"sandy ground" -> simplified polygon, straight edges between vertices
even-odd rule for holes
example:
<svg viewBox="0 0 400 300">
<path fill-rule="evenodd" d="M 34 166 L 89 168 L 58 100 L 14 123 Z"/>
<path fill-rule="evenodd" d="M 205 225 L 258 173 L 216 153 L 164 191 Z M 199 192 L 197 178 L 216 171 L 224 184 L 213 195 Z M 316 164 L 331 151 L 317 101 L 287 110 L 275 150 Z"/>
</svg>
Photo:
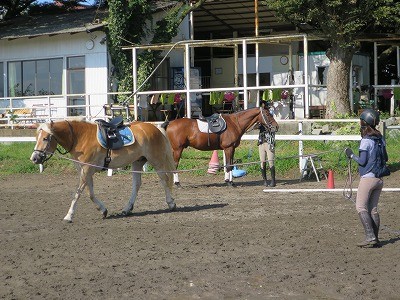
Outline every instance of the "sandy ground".
<svg viewBox="0 0 400 300">
<path fill-rule="evenodd" d="M 40 174 L 1 177 L 0 248 L 0 298 L 5 299 L 275 299 L 400 299 L 400 224 L 399 193 L 385 192 L 381 195 L 380 209 L 383 228 L 380 237 L 383 247 L 371 249 L 359 249 L 354 245 L 363 239 L 363 231 L 352 202 L 344 198 L 341 192 L 295 193 L 265 193 L 260 178 L 246 176 L 237 180 L 235 189 L 222 183 L 223 174 L 194 177 L 187 173 L 181 175 L 182 189 L 175 189 L 175 199 L 179 210 L 169 213 L 159 182 L 154 174 L 143 175 L 143 184 L 133 215 L 123 216 L 119 214 L 129 197 L 131 181 L 130 174 L 120 174 L 110 177 L 103 173 L 95 176 L 95 190 L 108 207 L 109 217 L 104 220 L 86 195 L 80 200 L 74 222 L 69 224 L 62 221 L 69 207 L 77 182 L 77 176 L 59 176 Z M 326 181 L 308 181 L 300 183 L 296 180 L 278 180 L 278 188 L 326 188 Z M 395 172 L 385 181 L 385 187 L 399 187 L 400 172 Z M 336 187 L 344 187 L 344 182 L 336 182 Z"/>
</svg>

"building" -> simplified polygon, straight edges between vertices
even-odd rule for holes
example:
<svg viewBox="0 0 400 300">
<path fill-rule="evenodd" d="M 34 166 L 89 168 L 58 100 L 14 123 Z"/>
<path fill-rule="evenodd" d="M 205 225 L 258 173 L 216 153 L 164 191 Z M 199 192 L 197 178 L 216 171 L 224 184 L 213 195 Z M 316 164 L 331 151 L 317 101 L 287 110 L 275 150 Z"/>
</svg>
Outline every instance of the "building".
<svg viewBox="0 0 400 300">
<path fill-rule="evenodd" d="M 215 111 L 228 111 L 256 106 L 263 97 L 271 100 L 277 117 L 281 119 L 319 117 L 325 103 L 326 89 L 326 71 L 330 64 L 324 52 L 309 51 L 304 45 L 312 40 L 288 22 L 278 22 L 272 11 L 260 6 L 255 14 L 254 1 L 227 0 L 223 1 L 209 1 L 205 6 L 189 15 L 182 23 L 178 34 L 170 45 L 148 45 L 150 37 L 140 46 L 127 46 L 126 50 L 134 50 L 136 54 L 144 50 L 163 49 L 163 61 L 154 73 L 150 90 L 144 91 L 135 84 L 129 94 L 134 95 L 134 119 L 140 118 L 142 110 L 149 110 L 149 120 L 158 121 L 171 116 L 174 107 L 166 103 L 160 105 L 159 101 L 152 103 L 153 96 L 167 94 L 186 94 L 185 106 L 179 116 L 194 117 L 197 110 L 205 116 Z M 40 15 L 28 18 L 23 17 L 0 23 L 0 68 L 4 76 L 0 77 L 0 112 L 7 122 L 12 118 L 35 119 L 64 118 L 80 115 L 90 119 L 106 116 L 104 106 L 113 104 L 117 84 L 113 78 L 113 68 L 107 49 L 105 27 L 106 10 L 86 9 L 55 15 Z M 354 56 L 352 81 L 354 89 L 371 85 L 371 57 L 361 53 Z M 210 98 L 216 93 L 236 93 L 235 104 L 226 109 L 223 103 L 213 104 Z M 160 1 L 154 13 L 154 22 L 164 16 L 166 7 L 172 5 L 172 1 Z M 190 78 L 190 87 L 185 86 L 185 78 Z M 287 89 L 292 97 L 284 96 Z M 134 71 L 138 64 L 134 60 Z"/>
<path fill-rule="evenodd" d="M 26 108 L 35 109 L 35 114 L 55 118 L 80 115 L 94 115 L 100 112 L 107 101 L 107 93 L 110 89 L 110 61 L 106 46 L 103 20 L 107 12 L 94 9 L 84 9 L 61 14 L 47 15 L 40 15 L 32 17 L 20 17 L 0 24 L 0 69 L 3 75 L 0 80 L 0 112 L 4 114 L 8 111 Z"/>
</svg>

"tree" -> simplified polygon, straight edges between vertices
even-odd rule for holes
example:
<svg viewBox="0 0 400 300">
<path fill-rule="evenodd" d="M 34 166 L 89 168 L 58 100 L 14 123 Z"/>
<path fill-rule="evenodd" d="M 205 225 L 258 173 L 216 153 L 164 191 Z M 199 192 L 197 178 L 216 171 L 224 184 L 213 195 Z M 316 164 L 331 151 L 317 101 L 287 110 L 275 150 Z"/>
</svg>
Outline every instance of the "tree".
<svg viewBox="0 0 400 300">
<path fill-rule="evenodd" d="M 20 15 L 28 9 L 36 0 L 5 0 L 1 1 L 0 9 L 3 13 L 3 18 L 5 19 L 9 19 Z"/>
<path fill-rule="evenodd" d="M 321 35 L 321 37 L 327 40 L 329 44 L 327 55 L 330 60 L 330 65 L 327 76 L 327 90 L 326 117 L 331 118 L 351 113 L 349 99 L 349 77 L 352 57 L 359 47 L 358 39 L 370 32 L 378 32 L 382 30 L 388 32 L 394 33 L 400 24 L 400 3 L 396 0 L 263 0 L 263 3 L 277 12 L 277 16 L 286 20 L 291 20 L 294 24 L 300 28 L 306 24 L 312 27 L 314 33 Z"/>
<path fill-rule="evenodd" d="M 40 3 L 36 0 L 2 0 L 0 3 L 0 15 L 2 15 L 4 19 L 11 19 L 18 16 L 26 14 L 34 14 L 52 12 L 62 12 L 67 10 L 74 9 L 82 5 L 87 5 L 89 1 L 87 0 L 59 0 L 51 2 Z"/>
</svg>

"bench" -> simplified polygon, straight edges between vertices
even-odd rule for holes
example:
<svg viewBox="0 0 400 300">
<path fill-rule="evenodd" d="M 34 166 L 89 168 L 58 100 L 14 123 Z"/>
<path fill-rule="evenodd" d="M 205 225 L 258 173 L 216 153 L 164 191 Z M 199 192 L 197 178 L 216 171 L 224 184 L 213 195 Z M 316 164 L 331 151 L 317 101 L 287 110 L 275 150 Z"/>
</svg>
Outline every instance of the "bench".
<svg viewBox="0 0 400 300">
<path fill-rule="evenodd" d="M 21 124 L 33 123 L 36 118 L 36 114 L 34 109 L 25 107 L 26 108 L 19 108 L 10 110 L 5 116 L 10 120 L 8 121 L 12 121 L 15 123 L 23 123 Z"/>
<path fill-rule="evenodd" d="M 327 179 L 327 175 L 325 170 L 322 165 L 321 159 L 318 155 L 314 154 L 309 154 L 311 155 L 304 155 L 303 158 L 307 160 L 306 161 L 303 168 L 302 168 L 300 177 L 300 181 L 306 176 L 308 175 L 309 180 L 310 179 L 312 174 L 314 174 L 318 182 L 320 181 L 320 177 L 325 177 L 323 178 Z"/>
</svg>

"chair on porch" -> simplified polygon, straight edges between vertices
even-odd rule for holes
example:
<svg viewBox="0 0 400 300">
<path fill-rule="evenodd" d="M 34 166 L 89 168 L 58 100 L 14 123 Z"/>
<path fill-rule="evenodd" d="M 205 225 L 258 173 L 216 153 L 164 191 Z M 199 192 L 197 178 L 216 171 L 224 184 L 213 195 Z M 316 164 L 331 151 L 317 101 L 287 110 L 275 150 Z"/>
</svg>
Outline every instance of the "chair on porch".
<svg viewBox="0 0 400 300">
<path fill-rule="evenodd" d="M 223 114 L 229 114 L 234 112 L 234 102 L 236 95 L 232 92 L 226 92 L 222 101 L 222 105 L 221 109 L 218 109 L 217 112 Z"/>
</svg>

